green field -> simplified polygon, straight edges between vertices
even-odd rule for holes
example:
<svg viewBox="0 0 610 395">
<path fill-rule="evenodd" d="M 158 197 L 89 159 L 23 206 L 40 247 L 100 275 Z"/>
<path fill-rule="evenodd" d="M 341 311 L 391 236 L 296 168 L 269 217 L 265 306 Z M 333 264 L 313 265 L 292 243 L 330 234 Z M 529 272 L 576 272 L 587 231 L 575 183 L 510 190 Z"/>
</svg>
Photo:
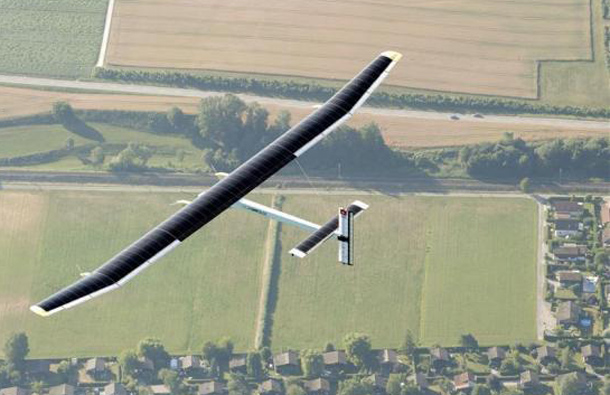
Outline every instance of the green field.
<svg viewBox="0 0 610 395">
<path fill-rule="evenodd" d="M 82 356 L 115 354 L 128 347 L 135 346 L 140 339 L 148 335 L 161 337 L 171 351 L 199 351 L 204 341 L 229 335 L 240 349 L 247 349 L 254 339 L 255 321 L 266 221 L 256 217 L 230 212 L 190 239 L 181 247 L 123 289 L 69 311 L 44 319 L 29 312 L 28 306 L 78 278 L 80 272 L 93 269 L 176 210 L 170 203 L 186 195 L 163 194 L 54 192 L 26 193 L 3 191 L 0 195 L 0 323 L 0 343 L 4 341 L 11 331 L 25 331 L 30 335 L 32 356 Z M 237 223 L 248 232 L 234 232 Z"/>
<path fill-rule="evenodd" d="M 201 151 L 192 145 L 190 141 L 186 138 L 142 132 L 136 130 L 99 123 L 92 123 L 88 125 L 101 133 L 108 144 L 127 144 L 131 142 L 142 144 L 153 148 L 155 153 L 148 162 L 149 166 L 169 167 L 167 162 L 171 162 L 174 168 L 192 170 L 202 167 Z M 81 145 L 95 143 L 68 131 L 61 125 L 35 125 L 15 127 L 0 128 L 0 158 L 20 156 L 64 148 L 69 137 L 74 139 L 76 148 Z M 84 164 L 75 156 L 63 157 L 57 162 L 28 166 L 33 169 L 57 171 L 82 171 L 91 170 L 91 166 Z M 176 155 L 176 151 L 182 151 L 186 154 L 180 163 Z M 106 163 L 111 159 L 112 155 L 108 155 Z"/>
<path fill-rule="evenodd" d="M 107 0 L 61 0 L 52 2 L 43 0 L 0 0 L 0 36 L 2 40 L 0 47 L 0 73 L 46 75 L 68 77 L 89 76 L 96 62 L 102 39 Z"/>
<path fill-rule="evenodd" d="M 28 312 L 28 306 L 76 279 L 80 272 L 93 269 L 176 209 L 168 204 L 187 195 L 139 193 L 54 191 L 23 192 L 0 190 L 0 344 L 11 332 L 24 330 L 29 334 L 33 356 L 71 356 L 114 355 L 146 336 L 159 336 L 173 353 L 198 351 L 205 341 L 229 335 L 239 350 L 248 350 L 253 344 L 267 221 L 241 212 L 228 212 L 123 289 L 44 320 Z M 471 332 L 484 344 L 535 340 L 535 204 L 527 199 L 436 197 L 401 197 L 363 196 L 372 208 L 356 221 L 356 267 L 350 268 L 336 263 L 336 243 L 326 243 L 303 262 L 286 254 L 304 235 L 302 231 L 283 227 L 281 241 L 283 250 L 276 312 L 273 317 L 272 348 L 321 347 L 328 341 L 339 342 L 346 332 L 359 331 L 371 334 L 375 346 L 398 346 L 409 328 L 424 343 L 455 344 L 461 333 Z M 287 211 L 321 222 L 333 215 L 338 205 L 351 201 L 351 196 L 289 195 L 284 206 Z M 253 199 L 269 204 L 270 196 L 261 194 Z"/>
<path fill-rule="evenodd" d="M 322 347 L 326 341 L 338 342 L 346 332 L 358 331 L 370 334 L 376 346 L 396 347 L 401 343 L 408 328 L 425 345 L 437 344 L 456 345 L 461 334 L 473 333 L 482 344 L 535 340 L 535 310 L 536 204 L 526 199 L 492 199 L 428 197 L 388 198 L 367 199 L 373 206 L 356 222 L 356 268 L 349 268 L 336 264 L 336 244 L 328 243 L 299 265 L 284 253 L 279 292 L 279 300 L 274 322 L 273 347 Z M 350 198 L 312 197 L 296 199 L 289 197 L 284 208 L 321 222 L 332 216 L 335 205 L 348 203 Z M 285 253 L 304 236 L 302 232 L 293 229 L 284 231 L 282 242 Z"/>
</svg>

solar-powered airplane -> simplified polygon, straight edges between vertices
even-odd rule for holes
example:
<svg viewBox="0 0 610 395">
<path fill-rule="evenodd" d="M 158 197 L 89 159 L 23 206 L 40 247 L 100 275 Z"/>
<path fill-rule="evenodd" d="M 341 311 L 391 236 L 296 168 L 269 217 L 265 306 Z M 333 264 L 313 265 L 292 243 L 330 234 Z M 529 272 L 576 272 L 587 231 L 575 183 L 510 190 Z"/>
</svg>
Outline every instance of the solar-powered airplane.
<svg viewBox="0 0 610 395">
<path fill-rule="evenodd" d="M 179 245 L 187 238 L 230 207 L 241 208 L 279 221 L 298 226 L 313 233 L 289 252 L 294 256 L 302 258 L 335 234 L 339 242 L 339 261 L 348 265 L 353 265 L 353 219 L 369 207 L 358 200 L 344 208 L 339 208 L 339 214 L 321 226 L 243 198 L 247 194 L 305 152 L 351 117 L 386 77 L 403 55 L 389 50 L 382 53 L 324 104 L 261 151 L 228 175 L 223 175 L 219 182 L 201 194 L 192 202 L 186 202 L 183 208 L 91 273 L 85 273 L 83 278 L 30 308 L 35 313 L 45 317 L 70 308 L 111 291 L 119 288 Z"/>
</svg>

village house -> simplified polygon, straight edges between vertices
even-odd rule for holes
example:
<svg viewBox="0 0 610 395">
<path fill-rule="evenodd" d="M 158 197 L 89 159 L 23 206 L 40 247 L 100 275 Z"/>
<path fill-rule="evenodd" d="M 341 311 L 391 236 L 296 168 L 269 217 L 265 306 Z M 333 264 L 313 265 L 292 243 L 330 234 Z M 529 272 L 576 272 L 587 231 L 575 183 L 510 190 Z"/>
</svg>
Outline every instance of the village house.
<svg viewBox="0 0 610 395">
<path fill-rule="evenodd" d="M 202 367 L 201 363 L 201 359 L 197 356 L 193 355 L 188 355 L 190 356 L 185 356 L 180 358 L 180 366 L 183 371 L 187 374 L 191 376 L 199 371 Z"/>
<path fill-rule="evenodd" d="M 607 224 L 605 228 L 603 229 L 601 237 L 601 241 L 604 247 L 610 247 L 610 225 Z"/>
<path fill-rule="evenodd" d="M 561 200 L 559 201 L 555 201 L 551 204 L 555 213 L 555 219 L 577 219 L 582 217 L 584 210 L 583 206 L 579 202 L 565 201 Z"/>
<path fill-rule="evenodd" d="M 492 347 L 488 349 L 487 354 L 490 366 L 499 367 L 501 363 L 505 358 L 506 356 L 506 352 L 503 348 L 499 347 L 495 346 L 497 347 Z"/>
<path fill-rule="evenodd" d="M 557 309 L 556 316 L 557 323 L 564 326 L 577 325 L 579 324 L 580 316 L 582 311 L 580 307 L 574 301 L 570 301 L 560 303 Z"/>
<path fill-rule="evenodd" d="M 601 355 L 601 351 L 599 347 L 595 345 L 591 344 L 581 347 L 581 351 L 584 362 L 589 365 L 597 365 L 603 362 Z"/>
<path fill-rule="evenodd" d="M 380 393 L 384 393 L 386 388 L 387 382 L 387 378 L 379 374 L 373 374 L 365 378 L 365 381 L 369 383 L 375 388 L 376 392 Z"/>
<path fill-rule="evenodd" d="M 574 301 L 570 301 L 560 303 L 557 309 L 556 315 L 556 319 L 558 324 L 566 326 L 571 325 L 577 325 L 579 322 L 581 312 L 581 308 Z"/>
<path fill-rule="evenodd" d="M 282 374 L 296 374 L 300 371 L 300 367 L 298 354 L 294 351 L 288 351 L 278 354 L 274 355 L 273 360 L 274 367 L 277 373 Z"/>
<path fill-rule="evenodd" d="M 587 247 L 582 245 L 564 245 L 554 249 L 553 252 L 554 257 L 557 262 L 583 263 L 586 259 Z"/>
<path fill-rule="evenodd" d="M 575 284 L 582 284 L 582 273 L 578 271 L 559 271 L 555 273 L 557 279 L 563 287 L 568 287 Z"/>
<path fill-rule="evenodd" d="M 93 378 L 98 379 L 104 377 L 106 371 L 106 360 L 102 358 L 96 357 L 97 358 L 92 358 L 86 361 L 85 366 L 85 372 Z"/>
<path fill-rule="evenodd" d="M 198 395 L 220 395 L 225 393 L 226 389 L 225 385 L 221 382 L 213 380 L 208 382 L 203 383 L 198 386 Z"/>
<path fill-rule="evenodd" d="M 430 348 L 430 353 L 431 363 L 435 370 L 439 370 L 450 364 L 450 357 L 448 351 L 442 347 Z"/>
<path fill-rule="evenodd" d="M 280 381 L 275 379 L 268 379 L 259 385 L 259 392 L 260 394 L 269 395 L 278 395 L 282 394 L 282 385 Z"/>
<path fill-rule="evenodd" d="M 583 229 L 583 225 L 580 221 L 576 220 L 555 220 L 555 228 L 554 233 L 555 237 L 570 237 L 581 236 Z"/>
<path fill-rule="evenodd" d="M 229 363 L 229 367 L 231 372 L 235 373 L 239 373 L 246 374 L 247 370 L 247 354 L 234 354 Z"/>
<path fill-rule="evenodd" d="M 155 368 L 154 363 L 149 359 L 145 357 L 141 357 L 137 359 L 139 362 L 138 371 L 143 372 L 154 372 Z"/>
<path fill-rule="evenodd" d="M 378 355 L 378 359 L 381 367 L 381 369 L 384 374 L 388 374 L 393 372 L 395 367 L 399 364 L 397 352 L 391 349 L 384 349 L 379 351 Z"/>
<path fill-rule="evenodd" d="M 585 373 L 584 373 L 580 371 L 576 371 L 574 372 L 568 373 L 557 376 L 557 380 L 562 380 L 564 377 L 569 376 L 575 377 L 576 379 L 574 382 L 573 390 L 578 392 L 574 392 L 576 393 L 584 393 L 581 391 L 586 391 L 587 389 L 587 379 Z"/>
<path fill-rule="evenodd" d="M 9 388 L 0 389 L 0 395 L 30 395 L 30 391 L 26 389 L 19 387 L 7 387 Z"/>
<path fill-rule="evenodd" d="M 429 384 L 427 378 L 425 374 L 420 372 L 417 372 L 407 378 L 408 383 L 416 387 L 420 390 L 424 390 L 428 388 Z"/>
<path fill-rule="evenodd" d="M 323 395 L 330 393 L 330 384 L 327 379 L 319 378 L 318 379 L 310 380 L 304 382 L 304 388 L 308 394 Z"/>
<path fill-rule="evenodd" d="M 455 376 L 454 379 L 454 389 L 457 391 L 469 390 L 469 389 L 473 388 L 476 383 L 476 379 L 473 373 L 469 372 L 465 372 Z"/>
<path fill-rule="evenodd" d="M 601 205 L 600 213 L 601 225 L 604 226 L 610 223 L 610 202 L 606 201 Z"/>
<path fill-rule="evenodd" d="M 530 370 L 523 372 L 520 374 L 519 387 L 523 389 L 531 389 L 536 387 L 541 384 L 540 383 L 539 376 L 537 372 Z"/>
<path fill-rule="evenodd" d="M 149 386 L 149 390 L 152 395 L 171 395 L 171 391 L 169 387 L 163 384 L 159 385 L 153 385 Z"/>
<path fill-rule="evenodd" d="M 345 351 L 341 350 L 334 350 L 336 351 L 331 351 L 323 353 L 322 355 L 324 363 L 326 369 L 331 370 L 338 370 L 345 367 L 347 364 L 347 359 Z"/>
<path fill-rule="evenodd" d="M 536 349 L 537 361 L 543 365 L 547 365 L 550 363 L 558 363 L 556 353 L 556 349 L 551 346 L 542 346 Z"/>
<path fill-rule="evenodd" d="M 63 385 L 54 386 L 50 388 L 48 394 L 51 395 L 74 395 L 76 390 L 74 386 L 67 384 L 61 384 Z"/>
<path fill-rule="evenodd" d="M 599 276 L 585 276 L 584 278 L 583 276 L 582 292 L 585 293 L 591 293 L 589 294 L 595 293 L 597 288 L 597 284 L 599 280 Z"/>
<path fill-rule="evenodd" d="M 127 395 L 127 392 L 124 386 L 120 383 L 110 383 L 104 387 L 104 390 L 103 395 Z"/>
</svg>

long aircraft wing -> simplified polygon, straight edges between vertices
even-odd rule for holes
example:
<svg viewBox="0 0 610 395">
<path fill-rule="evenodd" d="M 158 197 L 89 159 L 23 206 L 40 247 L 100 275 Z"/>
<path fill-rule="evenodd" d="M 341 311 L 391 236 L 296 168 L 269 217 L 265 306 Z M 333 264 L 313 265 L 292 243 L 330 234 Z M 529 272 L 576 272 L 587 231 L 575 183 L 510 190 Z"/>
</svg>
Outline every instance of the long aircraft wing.
<svg viewBox="0 0 610 395">
<path fill-rule="evenodd" d="M 33 312 L 42 316 L 47 316 L 72 307 L 120 287 L 176 247 L 187 238 L 219 215 L 277 172 L 306 151 L 352 116 L 389 73 L 402 56 L 396 52 L 389 51 L 381 54 L 321 107 L 292 128 L 193 201 L 115 256 L 89 275 L 30 308 Z"/>
</svg>

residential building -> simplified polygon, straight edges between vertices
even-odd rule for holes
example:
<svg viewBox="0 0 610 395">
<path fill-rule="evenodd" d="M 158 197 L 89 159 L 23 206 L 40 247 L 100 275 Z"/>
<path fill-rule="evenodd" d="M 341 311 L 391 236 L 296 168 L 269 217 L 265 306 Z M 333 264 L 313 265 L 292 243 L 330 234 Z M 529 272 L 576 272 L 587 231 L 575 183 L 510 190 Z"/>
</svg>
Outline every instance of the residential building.
<svg viewBox="0 0 610 395">
<path fill-rule="evenodd" d="M 423 390 L 428 388 L 429 384 L 426 375 L 420 372 L 418 372 L 408 377 L 407 380 L 410 384 L 416 386 L 419 390 Z"/>
<path fill-rule="evenodd" d="M 579 324 L 580 316 L 582 311 L 580 307 L 574 301 L 570 301 L 560 303 L 557 309 L 556 316 L 557 323 L 564 326 L 571 325 L 575 325 Z"/>
<path fill-rule="evenodd" d="M 555 237 L 559 237 L 580 236 L 584 228 L 582 223 L 577 220 L 555 220 L 555 229 L 554 233 Z"/>
<path fill-rule="evenodd" d="M 596 345 L 591 344 L 581 347 L 581 352 L 583 360 L 586 364 L 593 365 L 597 365 L 603 362 L 601 355 L 600 347 Z"/>
<path fill-rule="evenodd" d="M 304 386 L 305 390 L 310 394 L 322 395 L 330 393 L 330 384 L 327 379 L 319 378 L 313 380 L 305 381 Z"/>
<path fill-rule="evenodd" d="M 602 227 L 603 226 L 610 223 L 610 202 L 606 201 L 601 205 L 600 215 L 601 223 Z"/>
<path fill-rule="evenodd" d="M 559 271 L 555 273 L 557 279 L 561 284 L 561 285 L 565 287 L 570 286 L 576 284 L 582 284 L 582 273 L 578 271 Z"/>
<path fill-rule="evenodd" d="M 289 351 L 274 355 L 273 360 L 274 367 L 276 371 L 281 374 L 290 374 L 297 373 L 300 369 L 299 359 L 298 354 L 294 351 Z"/>
<path fill-rule="evenodd" d="M 554 201 L 552 204 L 553 210 L 554 208 L 556 218 L 578 218 L 582 217 L 584 210 L 583 206 L 579 202 L 565 201 L 562 200 L 558 201 Z"/>
<path fill-rule="evenodd" d="M 234 354 L 229 363 L 229 367 L 231 372 L 235 373 L 239 373 L 246 374 L 247 370 L 247 354 Z"/>
<path fill-rule="evenodd" d="M 381 369 L 384 374 L 388 374 L 393 372 L 395 367 L 399 364 L 397 352 L 391 349 L 384 349 L 379 351 L 378 355 L 378 359 L 381 367 Z"/>
<path fill-rule="evenodd" d="M 441 369 L 446 366 L 450 364 L 450 356 L 446 349 L 440 347 L 430 348 L 430 355 L 432 366 L 437 370 Z"/>
<path fill-rule="evenodd" d="M 372 375 L 367 377 L 365 380 L 378 390 L 380 390 L 385 391 L 385 390 L 387 383 L 387 378 L 379 374 L 374 374 Z"/>
<path fill-rule="evenodd" d="M 331 351 L 323 353 L 322 355 L 324 362 L 325 367 L 328 369 L 332 369 L 341 368 L 347 365 L 347 359 L 345 351 L 341 350 L 334 350 L 336 351 Z"/>
<path fill-rule="evenodd" d="M 499 366 L 506 356 L 506 352 L 503 348 L 499 347 L 495 346 L 497 347 L 492 347 L 488 349 L 487 354 L 490 365 L 495 366 Z"/>
<path fill-rule="evenodd" d="M 608 223 L 603 230 L 602 232 L 601 239 L 603 246 L 608 247 L 610 247 L 610 226 Z"/>
<path fill-rule="evenodd" d="M 553 252 L 556 261 L 561 262 L 575 262 L 580 263 L 585 262 L 586 259 L 587 247 L 582 245 L 564 245 L 554 249 Z"/>
<path fill-rule="evenodd" d="M 191 375 L 196 371 L 201 369 L 201 360 L 198 356 L 194 355 L 189 355 L 180 358 L 180 368 L 188 374 Z"/>
<path fill-rule="evenodd" d="M 19 387 L 7 387 L 9 388 L 0 389 L 0 395 L 30 395 L 30 391 L 26 389 Z"/>
<path fill-rule="evenodd" d="M 280 381 L 275 379 L 268 379 L 259 385 L 259 392 L 260 394 L 269 395 L 280 395 L 282 392 L 282 385 Z"/>
<path fill-rule="evenodd" d="M 108 384 L 104 389 L 104 395 L 127 395 L 127 392 L 124 386 L 120 383 L 113 383 L 115 382 Z"/>
<path fill-rule="evenodd" d="M 67 384 L 61 384 L 63 385 L 54 386 L 50 388 L 48 394 L 51 395 L 74 395 L 75 393 L 75 387 L 71 385 Z"/>
<path fill-rule="evenodd" d="M 525 371 L 520 374 L 519 387 L 523 389 L 529 389 L 537 387 L 540 383 L 539 376 L 537 372 L 529 370 Z"/>
<path fill-rule="evenodd" d="M 585 293 L 591 293 L 589 294 L 595 293 L 597 288 L 597 284 L 599 280 L 599 276 L 585 276 L 584 278 L 583 276 L 582 292 Z"/>
<path fill-rule="evenodd" d="M 473 373 L 469 372 L 465 372 L 455 376 L 454 379 L 454 387 L 456 391 L 460 391 L 467 390 L 473 388 L 476 383 L 476 379 Z"/>
<path fill-rule="evenodd" d="M 549 346 L 542 346 L 536 349 L 537 360 L 542 364 L 546 365 L 552 362 L 558 362 L 556 354 L 556 348 Z"/>
<path fill-rule="evenodd" d="M 226 388 L 223 383 L 218 381 L 212 380 L 213 381 L 206 382 L 199 385 L 198 390 L 198 395 L 218 395 L 222 394 L 226 392 Z"/>
<path fill-rule="evenodd" d="M 86 373 L 92 377 L 97 378 L 103 376 L 106 372 L 106 360 L 102 358 L 96 357 L 97 358 L 92 358 L 86 361 L 85 365 L 85 369 Z"/>
<path fill-rule="evenodd" d="M 150 393 L 153 395 L 171 395 L 171 391 L 169 387 L 163 384 L 159 385 L 153 385 L 149 386 Z"/>
</svg>

